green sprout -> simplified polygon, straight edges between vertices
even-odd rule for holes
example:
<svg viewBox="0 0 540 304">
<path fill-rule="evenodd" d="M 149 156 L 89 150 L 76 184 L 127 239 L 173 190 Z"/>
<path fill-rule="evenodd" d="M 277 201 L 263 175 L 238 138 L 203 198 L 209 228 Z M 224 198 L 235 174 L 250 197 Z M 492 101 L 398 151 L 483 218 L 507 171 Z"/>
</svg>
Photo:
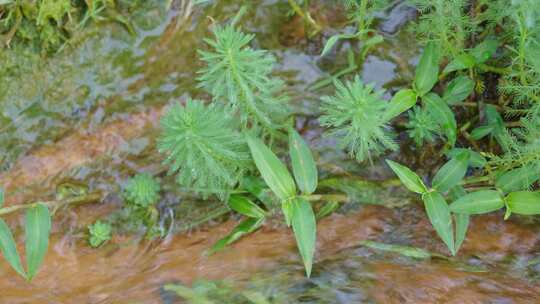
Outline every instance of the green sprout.
<svg viewBox="0 0 540 304">
<path fill-rule="evenodd" d="M 129 180 L 125 188 L 124 193 L 125 198 L 128 203 L 135 207 L 142 208 L 146 208 L 155 204 L 159 199 L 160 184 L 150 175 L 146 173 L 142 174 L 138 174 Z"/>
<path fill-rule="evenodd" d="M 112 229 L 110 224 L 98 220 L 92 225 L 88 225 L 89 235 L 89 242 L 92 248 L 96 248 L 100 246 L 106 242 L 111 239 L 111 231 Z"/>
</svg>

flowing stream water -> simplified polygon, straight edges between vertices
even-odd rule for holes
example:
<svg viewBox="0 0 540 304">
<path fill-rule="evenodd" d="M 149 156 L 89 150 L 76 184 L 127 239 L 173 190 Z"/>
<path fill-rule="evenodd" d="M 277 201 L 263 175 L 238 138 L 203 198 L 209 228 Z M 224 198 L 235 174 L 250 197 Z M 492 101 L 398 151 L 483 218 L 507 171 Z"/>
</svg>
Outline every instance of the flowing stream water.
<svg viewBox="0 0 540 304">
<path fill-rule="evenodd" d="M 308 40 L 301 19 L 288 17 L 288 1 L 249 1 L 249 9 L 241 22 L 242 30 L 256 34 L 255 46 L 267 49 L 277 56 L 279 64 L 276 72 L 289 84 L 292 107 L 297 117 L 297 127 L 314 148 L 323 179 L 347 186 L 353 202 L 319 222 L 316 259 L 311 279 L 304 277 L 303 268 L 291 231 L 281 225 L 271 223 L 219 253 L 208 256 L 208 249 L 236 225 L 239 218 L 223 216 L 192 230 L 188 227 L 194 216 L 203 216 L 219 202 L 199 200 L 178 190 L 173 179 L 165 174 L 154 144 L 159 131 L 159 118 L 167 105 L 189 96 L 207 98 L 197 87 L 198 49 L 204 47 L 202 39 L 211 35 L 209 28 L 234 16 L 246 1 L 223 1 L 198 7 L 189 1 L 173 1 L 171 6 L 148 7 L 141 15 L 134 16 L 136 35 L 131 35 L 119 24 L 98 25 L 77 44 L 39 64 L 21 65 L 25 73 L 3 87 L 7 93 L 1 97 L 0 184 L 6 191 L 6 206 L 52 198 L 62 185 L 102 194 L 100 201 L 60 210 L 56 213 L 49 250 L 39 275 L 30 283 L 18 277 L 4 260 L 0 260 L 0 303 L 183 303 L 179 297 L 164 289 L 165 284 L 178 283 L 188 286 L 200 280 L 227 282 L 234 292 L 255 291 L 278 303 L 540 303 L 540 233 L 536 220 L 513 217 L 505 222 L 501 214 L 475 217 L 462 249 L 456 257 L 448 258 L 446 250 L 432 229 L 418 201 L 390 180 L 393 176 L 380 164 L 358 164 L 337 148 L 333 139 L 321 136 L 322 128 L 317 124 L 319 95 L 331 93 L 330 87 L 312 90 L 316 82 L 345 67 L 347 43 L 337 52 L 321 59 L 322 34 Z M 151 172 L 162 178 L 164 193 L 159 210 L 176 215 L 167 238 L 150 241 L 133 231 L 120 231 L 103 248 L 91 249 L 86 240 L 86 226 L 97 219 L 106 217 L 122 208 L 121 189 L 128 177 L 139 171 Z M 377 26 L 386 38 L 357 68 L 363 80 L 392 93 L 411 82 L 418 54 L 413 35 L 404 29 L 416 12 L 400 0 L 378 16 Z M 313 13 L 325 28 L 325 35 L 330 35 L 346 21 L 344 12 L 335 9 L 334 1 L 317 1 Z M 410 257 L 366 246 L 365 240 L 424 248 L 432 256 Z M 24 248 L 22 228 L 15 228 L 20 251 Z M 21 217 L 8 217 L 11 227 L 21 227 Z"/>
</svg>

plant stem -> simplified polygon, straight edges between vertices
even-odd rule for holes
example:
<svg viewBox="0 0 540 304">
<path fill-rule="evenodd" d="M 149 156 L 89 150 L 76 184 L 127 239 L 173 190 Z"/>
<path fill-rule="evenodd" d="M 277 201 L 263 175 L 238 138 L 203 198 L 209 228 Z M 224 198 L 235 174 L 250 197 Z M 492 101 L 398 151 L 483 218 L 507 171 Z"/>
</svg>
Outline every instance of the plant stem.
<svg viewBox="0 0 540 304">
<path fill-rule="evenodd" d="M 102 196 L 101 192 L 96 192 L 88 194 L 69 198 L 62 200 L 49 201 L 41 202 L 37 202 L 12 206 L 0 208 L 0 216 L 8 214 L 22 210 L 34 207 L 38 204 L 43 204 L 50 208 L 56 209 L 63 206 L 67 205 L 76 204 L 81 204 L 98 201 Z"/>
<path fill-rule="evenodd" d="M 344 203 L 349 201 L 349 197 L 347 195 L 339 194 L 314 194 L 310 195 L 304 196 L 305 199 L 309 201 L 331 201 L 340 203 Z"/>
<path fill-rule="evenodd" d="M 314 32 L 313 34 L 320 32 L 321 28 L 313 19 L 309 13 L 304 13 L 304 12 L 298 4 L 293 0 L 288 0 L 289 3 L 292 8 L 296 14 L 300 16 L 303 20 L 313 27 L 315 31 Z"/>
</svg>

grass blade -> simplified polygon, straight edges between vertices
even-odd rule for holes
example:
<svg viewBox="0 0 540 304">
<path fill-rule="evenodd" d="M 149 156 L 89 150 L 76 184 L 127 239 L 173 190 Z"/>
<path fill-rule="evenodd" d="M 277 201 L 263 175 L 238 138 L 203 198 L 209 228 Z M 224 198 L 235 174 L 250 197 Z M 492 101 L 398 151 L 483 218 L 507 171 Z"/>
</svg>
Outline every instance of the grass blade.
<svg viewBox="0 0 540 304">
<path fill-rule="evenodd" d="M 307 276 L 309 277 L 311 273 L 316 240 L 316 223 L 314 214 L 310 203 L 304 199 L 296 197 L 292 203 L 292 216 L 291 221 L 298 248 L 303 260 Z"/>
<path fill-rule="evenodd" d="M 15 242 L 11 231 L 5 222 L 0 218 L 0 249 L 4 257 L 8 262 L 14 270 L 22 276 L 26 278 L 26 274 L 23 268 L 19 254 L 17 250 Z"/>
<path fill-rule="evenodd" d="M 305 194 L 311 194 L 317 189 L 318 175 L 317 168 L 313 156 L 309 147 L 302 137 L 298 133 L 296 130 L 292 129 L 289 132 L 289 146 L 293 172 L 296 182 L 301 192 Z"/>
</svg>

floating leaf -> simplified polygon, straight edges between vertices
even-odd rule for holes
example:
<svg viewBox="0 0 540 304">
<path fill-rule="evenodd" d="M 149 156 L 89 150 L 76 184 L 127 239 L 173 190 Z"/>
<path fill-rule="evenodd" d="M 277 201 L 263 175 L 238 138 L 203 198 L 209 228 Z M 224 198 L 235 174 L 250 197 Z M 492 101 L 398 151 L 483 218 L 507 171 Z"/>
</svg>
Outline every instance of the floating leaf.
<svg viewBox="0 0 540 304">
<path fill-rule="evenodd" d="M 524 215 L 533 215 L 540 214 L 540 192 L 520 191 L 517 192 L 510 192 L 505 199 L 507 206 L 511 212 Z"/>
<path fill-rule="evenodd" d="M 482 214 L 487 213 L 498 210 L 504 207 L 504 202 L 499 192 L 494 190 L 480 190 L 465 195 L 461 197 L 455 201 L 450 205 L 450 210 L 455 213 L 464 214 Z"/>
<path fill-rule="evenodd" d="M 260 218 L 248 218 L 243 221 L 233 229 L 231 233 L 230 233 L 225 237 L 216 242 L 209 251 L 209 254 L 213 254 L 224 249 L 227 246 L 233 243 L 242 237 L 255 231 L 263 225 L 264 221 L 264 217 Z"/>
<path fill-rule="evenodd" d="M 505 193 L 508 193 L 513 191 L 526 190 L 529 186 L 535 182 L 540 179 L 540 173 L 531 166 L 526 166 L 519 168 L 508 171 L 504 173 L 497 178 L 495 182 L 495 186 Z"/>
<path fill-rule="evenodd" d="M 428 190 L 418 175 L 408 168 L 404 166 L 390 160 L 386 160 L 387 163 L 399 178 L 406 188 L 415 193 L 422 194 Z"/>
<path fill-rule="evenodd" d="M 447 74 L 456 71 L 472 68 L 476 63 L 476 61 L 474 57 L 468 54 L 463 54 L 458 56 L 447 65 L 443 71 L 443 74 Z"/>
<path fill-rule="evenodd" d="M 257 167 L 263 178 L 272 191 L 282 200 L 285 200 L 292 197 L 296 194 L 296 186 L 289 172 L 285 166 L 277 157 L 263 142 L 256 138 L 248 135 L 247 140 L 252 156 Z"/>
<path fill-rule="evenodd" d="M 15 242 L 12 235 L 11 231 L 5 222 L 0 218 L 0 249 L 4 257 L 8 262 L 14 270 L 22 276 L 26 278 L 26 274 L 23 268 L 19 254 L 17 250 Z"/>
<path fill-rule="evenodd" d="M 266 216 L 266 212 L 262 209 L 256 204 L 247 198 L 243 196 L 239 195 L 231 195 L 228 201 L 228 206 L 233 210 L 239 213 L 249 217 L 257 218 L 261 218 Z"/>
<path fill-rule="evenodd" d="M 291 221 L 297 244 L 299 250 L 303 260 L 307 276 L 309 277 L 311 273 L 316 240 L 316 223 L 314 214 L 310 203 L 302 198 L 295 198 L 292 203 L 292 216 Z"/>
<path fill-rule="evenodd" d="M 300 190 L 304 194 L 311 194 L 317 189 L 318 175 L 317 168 L 313 156 L 309 147 L 302 137 L 298 133 L 296 130 L 292 129 L 289 132 L 289 144 L 290 154 L 293 172 L 295 179 Z"/>
<path fill-rule="evenodd" d="M 408 110 L 416 104 L 417 97 L 415 92 L 410 89 L 402 89 L 395 94 L 392 98 L 387 106 L 387 110 L 385 113 L 385 120 L 389 120 Z"/>
<path fill-rule="evenodd" d="M 455 144 L 457 137 L 457 125 L 454 114 L 446 102 L 443 101 L 437 94 L 433 93 L 429 93 L 423 97 L 423 99 L 427 105 L 430 112 L 441 127 L 447 139 L 450 146 L 453 147 Z"/>
<path fill-rule="evenodd" d="M 466 173 L 468 165 L 469 155 L 468 153 L 464 153 L 462 152 L 442 166 L 438 171 L 433 179 L 432 186 L 436 189 L 441 192 L 445 192 L 449 190 L 456 185 L 462 180 Z"/>
<path fill-rule="evenodd" d="M 418 95 L 422 96 L 429 92 L 433 87 L 438 80 L 439 66 L 439 61 L 440 57 L 438 48 L 436 43 L 430 41 L 426 46 L 416 69 L 415 81 L 414 82 L 414 87 Z"/>
<path fill-rule="evenodd" d="M 31 280 L 36 274 L 43 261 L 48 249 L 49 241 L 49 237 L 51 226 L 51 217 L 48 208 L 43 204 L 37 204 L 36 206 L 28 209 L 26 213 L 25 226 L 25 235 L 26 239 L 25 243 L 26 247 L 26 257 L 28 273 L 28 279 Z"/>
<path fill-rule="evenodd" d="M 452 105 L 459 103 L 466 99 L 474 90 L 475 84 L 473 80 L 466 76 L 459 76 L 452 80 L 448 85 L 443 95 L 443 99 L 447 104 Z"/>
<path fill-rule="evenodd" d="M 442 195 L 439 192 L 433 191 L 425 193 L 422 197 L 427 214 L 430 221 L 435 230 L 440 237 L 447 246 L 452 254 L 455 255 L 454 233 L 453 232 L 452 218 L 450 212 L 450 210 L 447 204 Z"/>
</svg>

